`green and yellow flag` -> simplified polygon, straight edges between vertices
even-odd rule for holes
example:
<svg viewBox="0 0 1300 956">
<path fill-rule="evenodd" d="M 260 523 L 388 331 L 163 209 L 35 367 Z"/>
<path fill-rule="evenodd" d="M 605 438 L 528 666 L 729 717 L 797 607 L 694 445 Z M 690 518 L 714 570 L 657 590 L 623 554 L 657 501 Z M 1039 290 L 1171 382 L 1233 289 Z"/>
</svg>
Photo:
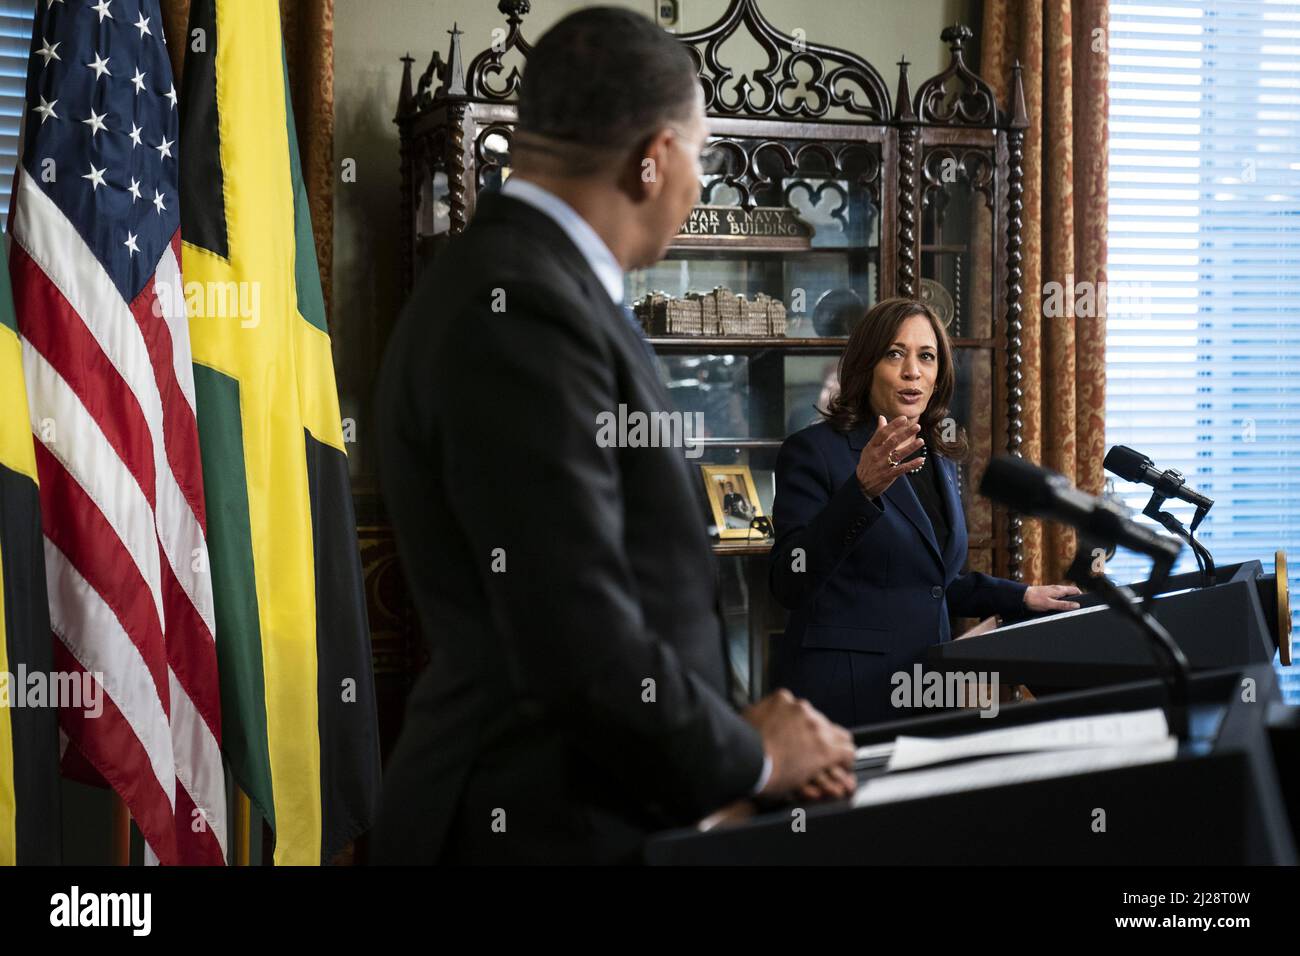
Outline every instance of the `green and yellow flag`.
<svg viewBox="0 0 1300 956">
<path fill-rule="evenodd" d="M 223 748 L 235 778 L 276 832 L 276 865 L 325 863 L 372 822 L 379 787 L 379 751 L 371 657 L 358 547 L 330 344 L 284 62 L 277 0 L 193 0 L 186 44 L 180 142 L 183 273 L 189 318 L 212 569 L 221 693 Z"/>
<path fill-rule="evenodd" d="M 49 700 L 28 699 L 29 674 L 46 678 L 52 671 L 52 637 L 49 624 L 36 463 L 21 354 L 7 267 L 0 261 L 0 865 L 29 864 L 52 865 L 60 862 L 60 820 L 57 710 Z"/>
</svg>

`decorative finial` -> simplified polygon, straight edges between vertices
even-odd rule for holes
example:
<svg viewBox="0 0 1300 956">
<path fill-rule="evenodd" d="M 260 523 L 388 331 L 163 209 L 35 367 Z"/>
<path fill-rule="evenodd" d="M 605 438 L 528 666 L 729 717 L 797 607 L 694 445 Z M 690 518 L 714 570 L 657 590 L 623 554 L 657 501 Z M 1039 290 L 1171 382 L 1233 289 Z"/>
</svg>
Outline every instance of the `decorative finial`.
<svg viewBox="0 0 1300 956">
<path fill-rule="evenodd" d="M 458 22 L 454 20 L 452 29 L 447 31 L 451 37 L 450 50 L 445 75 L 439 77 L 445 81 L 441 93 L 450 96 L 464 96 L 467 92 L 464 83 L 460 38 L 464 33 L 458 29 Z"/>
<path fill-rule="evenodd" d="M 530 11 L 530 5 L 529 0 L 501 0 L 498 4 L 498 11 L 507 17 L 508 21 L 516 24 L 520 22 L 523 16 L 527 15 Z"/>
<path fill-rule="evenodd" d="M 916 117 L 912 103 L 912 98 L 908 76 L 908 70 L 909 64 L 904 55 L 898 62 L 899 76 L 895 106 L 895 120 L 902 122 L 910 122 L 915 121 Z"/>
<path fill-rule="evenodd" d="M 412 87 L 412 66 L 414 59 L 408 52 L 401 59 L 403 70 L 395 120 L 400 120 L 412 110 L 414 97 Z"/>
<path fill-rule="evenodd" d="M 1027 129 L 1029 125 L 1022 80 L 1022 67 L 1018 59 L 1013 63 L 1012 74 L 1012 106 L 1011 127 L 1017 129 Z"/>
<path fill-rule="evenodd" d="M 973 31 L 968 27 L 962 24 L 955 24 L 941 31 L 941 40 L 949 44 L 950 49 L 954 56 L 960 57 L 965 43 L 973 38 Z"/>
</svg>

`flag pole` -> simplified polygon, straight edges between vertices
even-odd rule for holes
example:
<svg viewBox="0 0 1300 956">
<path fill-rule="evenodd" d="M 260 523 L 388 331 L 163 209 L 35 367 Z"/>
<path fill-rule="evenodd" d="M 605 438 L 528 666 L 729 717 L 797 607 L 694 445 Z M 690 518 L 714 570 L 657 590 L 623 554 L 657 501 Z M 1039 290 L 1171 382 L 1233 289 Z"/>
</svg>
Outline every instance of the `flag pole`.
<svg viewBox="0 0 1300 956">
<path fill-rule="evenodd" d="M 234 849 L 234 857 L 233 866 L 249 866 L 250 856 L 250 848 L 251 810 L 249 797 L 242 789 L 236 786 L 234 795 L 235 805 L 233 824 L 232 845 Z"/>
<path fill-rule="evenodd" d="M 119 866 L 130 866 L 130 834 L 131 820 L 129 812 L 123 800 L 116 792 L 112 790 L 112 864 Z"/>
</svg>

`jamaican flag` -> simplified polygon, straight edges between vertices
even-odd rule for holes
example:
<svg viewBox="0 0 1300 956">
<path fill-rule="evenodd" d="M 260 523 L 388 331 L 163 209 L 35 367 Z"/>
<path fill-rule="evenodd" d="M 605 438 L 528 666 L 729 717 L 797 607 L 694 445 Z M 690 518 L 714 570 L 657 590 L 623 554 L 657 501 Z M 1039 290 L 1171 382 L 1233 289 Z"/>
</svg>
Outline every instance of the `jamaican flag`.
<svg viewBox="0 0 1300 956">
<path fill-rule="evenodd" d="M 52 670 L 52 638 L 49 622 L 35 454 L 8 268 L 0 262 L 0 865 L 29 864 L 53 865 L 60 862 L 60 821 L 57 712 L 51 701 L 32 701 L 26 693 L 27 674 L 49 675 Z"/>
<path fill-rule="evenodd" d="M 358 546 L 330 343 L 294 126 L 277 0 L 194 0 L 191 6 L 183 80 L 180 142 L 183 273 L 190 327 L 213 585 L 221 692 L 223 748 L 234 777 L 275 831 L 275 864 L 316 864 L 329 859 L 372 823 L 379 785 L 379 752 L 374 688 Z"/>
</svg>

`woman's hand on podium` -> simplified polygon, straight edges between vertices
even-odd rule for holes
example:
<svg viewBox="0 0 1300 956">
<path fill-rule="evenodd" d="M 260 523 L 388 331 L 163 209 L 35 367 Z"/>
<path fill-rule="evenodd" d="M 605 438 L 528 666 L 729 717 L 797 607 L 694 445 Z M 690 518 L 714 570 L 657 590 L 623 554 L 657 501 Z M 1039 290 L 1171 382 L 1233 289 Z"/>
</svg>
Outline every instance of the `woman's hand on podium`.
<svg viewBox="0 0 1300 956">
<path fill-rule="evenodd" d="M 830 721 L 805 700 L 797 699 L 787 690 L 781 688 L 745 710 L 743 717 L 761 733 L 765 753 L 772 761 L 772 770 L 762 795 L 794 793 L 808 800 L 843 798 L 853 794 L 856 784 L 853 769 L 855 751 L 851 733 Z"/>
<path fill-rule="evenodd" d="M 1079 603 L 1064 599 L 1081 594 L 1080 588 L 1071 585 L 1029 586 L 1025 593 L 1024 603 L 1029 610 L 1037 612 L 1062 611 L 1074 610 L 1080 607 Z"/>
</svg>

